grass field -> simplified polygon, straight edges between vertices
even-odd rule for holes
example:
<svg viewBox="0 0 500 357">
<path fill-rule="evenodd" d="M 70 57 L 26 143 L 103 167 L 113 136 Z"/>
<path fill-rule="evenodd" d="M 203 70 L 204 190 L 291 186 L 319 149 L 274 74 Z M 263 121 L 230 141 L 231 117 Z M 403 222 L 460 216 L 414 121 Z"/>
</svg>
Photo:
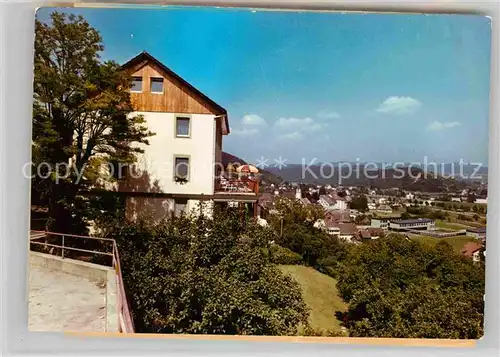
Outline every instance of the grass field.
<svg viewBox="0 0 500 357">
<path fill-rule="evenodd" d="M 336 287 L 336 280 L 310 267 L 295 265 L 279 265 L 280 269 L 285 273 L 293 277 L 301 286 L 304 300 L 310 309 L 310 314 L 309 321 L 312 327 L 317 330 L 334 330 L 341 331 L 340 322 L 336 317 L 335 313 L 338 311 L 346 311 L 346 305 L 340 296 Z"/>
<path fill-rule="evenodd" d="M 477 242 L 476 238 L 469 236 L 463 235 L 461 236 L 450 237 L 444 238 L 438 238 L 427 236 L 414 236 L 409 239 L 413 239 L 412 240 L 432 245 L 434 245 L 441 241 L 445 241 L 452 246 L 455 252 L 460 253 L 464 246 L 468 242 Z"/>
<path fill-rule="evenodd" d="M 441 220 L 436 220 L 435 224 L 437 228 L 440 228 L 452 230 L 462 230 L 467 228 L 467 226 L 462 224 L 449 222 Z"/>
</svg>

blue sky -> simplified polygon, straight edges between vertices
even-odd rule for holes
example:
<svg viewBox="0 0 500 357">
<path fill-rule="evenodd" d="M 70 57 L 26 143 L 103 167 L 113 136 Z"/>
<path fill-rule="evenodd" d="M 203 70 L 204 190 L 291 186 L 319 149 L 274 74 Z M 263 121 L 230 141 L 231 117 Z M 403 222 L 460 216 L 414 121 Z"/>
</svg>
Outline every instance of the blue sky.
<svg viewBox="0 0 500 357">
<path fill-rule="evenodd" d="M 355 14 L 208 9 L 149 8 L 93 9 L 66 9 L 82 16 L 102 34 L 105 50 L 101 57 L 123 63 L 144 49 L 229 111 L 231 134 L 225 137 L 222 149 L 253 163 L 262 156 L 272 161 L 280 156 L 289 162 L 301 163 L 303 157 L 308 162 L 314 158 L 323 162 L 350 161 L 423 162 L 425 156 L 436 162 L 466 161 L 487 163 L 491 24 L 488 18 L 480 16 L 453 15 Z M 42 9 L 37 12 L 38 19 L 45 20 L 53 9 Z"/>
</svg>

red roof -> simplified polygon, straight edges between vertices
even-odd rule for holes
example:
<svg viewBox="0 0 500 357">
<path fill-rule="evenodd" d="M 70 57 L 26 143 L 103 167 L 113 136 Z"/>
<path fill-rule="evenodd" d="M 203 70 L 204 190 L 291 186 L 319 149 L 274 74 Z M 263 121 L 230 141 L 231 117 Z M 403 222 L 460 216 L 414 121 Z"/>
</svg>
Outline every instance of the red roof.
<svg viewBox="0 0 500 357">
<path fill-rule="evenodd" d="M 372 238 L 371 237 L 371 233 L 367 230 L 361 230 L 360 233 L 361 238 L 368 239 Z"/>
<path fill-rule="evenodd" d="M 346 234 L 355 234 L 359 231 L 358 230 L 355 224 L 351 223 L 339 223 L 337 224 L 331 225 L 337 227 L 340 229 L 340 233 L 341 235 Z"/>
<path fill-rule="evenodd" d="M 348 212 L 346 211 L 330 211 L 325 214 L 325 222 L 337 223 L 348 222 L 350 221 L 350 216 Z"/>
<path fill-rule="evenodd" d="M 320 200 L 323 200 L 330 205 L 334 205 L 336 202 L 336 200 L 331 197 L 327 195 L 321 195 L 320 198 Z"/>
<path fill-rule="evenodd" d="M 369 227 L 371 228 L 367 228 L 367 230 L 371 235 L 372 236 L 379 236 L 383 235 L 383 231 L 384 232 L 382 228 L 373 228 Z"/>
<path fill-rule="evenodd" d="M 461 252 L 464 256 L 468 257 L 472 257 L 475 252 L 476 252 L 482 248 L 482 245 L 478 243 L 474 242 L 469 242 L 465 244 Z"/>
</svg>

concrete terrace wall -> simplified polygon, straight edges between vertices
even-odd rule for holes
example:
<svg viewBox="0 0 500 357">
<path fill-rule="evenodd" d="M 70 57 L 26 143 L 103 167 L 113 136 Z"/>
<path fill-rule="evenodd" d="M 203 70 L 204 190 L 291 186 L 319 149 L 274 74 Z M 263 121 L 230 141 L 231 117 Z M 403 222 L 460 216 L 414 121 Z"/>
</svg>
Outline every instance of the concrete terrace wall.
<svg viewBox="0 0 500 357">
<path fill-rule="evenodd" d="M 36 266 L 80 277 L 99 284 L 105 285 L 106 289 L 106 332 L 118 332 L 117 289 L 116 274 L 113 268 L 71 259 L 63 258 L 53 255 L 30 251 L 29 262 L 30 266 Z"/>
</svg>

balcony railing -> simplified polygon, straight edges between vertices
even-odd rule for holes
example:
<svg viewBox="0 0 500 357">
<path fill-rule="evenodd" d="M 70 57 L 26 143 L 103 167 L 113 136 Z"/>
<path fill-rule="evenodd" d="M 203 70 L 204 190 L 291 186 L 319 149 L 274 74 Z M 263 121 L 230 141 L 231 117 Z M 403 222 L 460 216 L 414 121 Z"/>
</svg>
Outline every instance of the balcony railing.
<svg viewBox="0 0 500 357">
<path fill-rule="evenodd" d="M 215 193 L 224 193 L 247 194 L 258 194 L 259 188 L 259 182 L 258 178 L 254 177 L 242 176 L 235 176 L 231 177 L 220 177 L 215 180 Z"/>
<path fill-rule="evenodd" d="M 119 331 L 123 333 L 134 333 L 134 326 L 125 291 L 122 275 L 119 254 L 117 245 L 114 239 L 93 237 L 32 230 L 30 233 L 30 250 L 34 250 L 34 246 L 41 247 L 36 251 L 54 255 L 60 255 L 63 259 L 67 258 L 86 261 L 90 260 L 94 263 L 102 265 L 111 266 L 114 270 L 116 275 L 117 295 L 118 321 Z M 101 250 L 84 249 L 75 247 L 77 241 L 91 241 L 96 242 L 100 246 Z M 93 261 L 95 257 L 98 257 L 97 262 Z"/>
</svg>

